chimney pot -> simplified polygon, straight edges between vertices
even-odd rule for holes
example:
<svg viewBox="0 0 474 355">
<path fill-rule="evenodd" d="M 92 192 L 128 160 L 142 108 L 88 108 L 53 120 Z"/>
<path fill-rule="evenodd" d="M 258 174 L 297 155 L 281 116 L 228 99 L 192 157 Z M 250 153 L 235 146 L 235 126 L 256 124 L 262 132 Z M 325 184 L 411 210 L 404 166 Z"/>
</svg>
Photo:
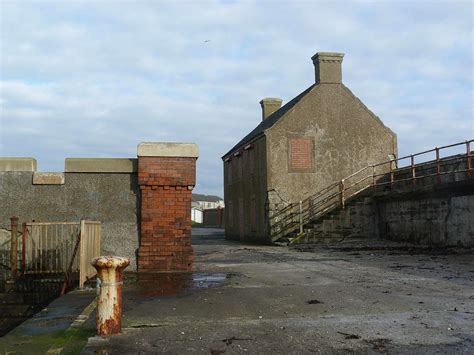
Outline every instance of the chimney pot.
<svg viewBox="0 0 474 355">
<path fill-rule="evenodd" d="M 264 120 L 280 108 L 282 104 L 282 100 L 278 98 L 265 98 L 260 101 L 260 104 L 262 108 L 262 120 Z"/>
<path fill-rule="evenodd" d="M 322 52 L 318 52 L 311 58 L 313 62 L 315 69 L 315 78 L 316 84 L 329 83 L 334 84 L 338 84 L 342 83 L 342 63 L 344 55 L 343 53 Z"/>
</svg>

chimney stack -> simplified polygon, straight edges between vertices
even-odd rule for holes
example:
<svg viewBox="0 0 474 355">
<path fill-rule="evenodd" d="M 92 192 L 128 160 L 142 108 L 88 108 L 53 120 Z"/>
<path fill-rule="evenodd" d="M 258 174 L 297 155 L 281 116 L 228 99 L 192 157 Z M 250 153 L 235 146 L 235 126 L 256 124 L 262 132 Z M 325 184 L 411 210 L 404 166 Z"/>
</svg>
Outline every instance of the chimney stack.
<svg viewBox="0 0 474 355">
<path fill-rule="evenodd" d="M 344 53 L 318 52 L 311 58 L 315 67 L 315 78 L 316 84 L 324 83 L 337 84 L 342 84 L 342 71 L 341 66 L 343 59 Z"/>
<path fill-rule="evenodd" d="M 282 100 L 278 98 L 265 98 L 260 101 L 260 104 L 262 108 L 262 120 L 264 120 L 280 108 L 282 104 Z"/>
</svg>

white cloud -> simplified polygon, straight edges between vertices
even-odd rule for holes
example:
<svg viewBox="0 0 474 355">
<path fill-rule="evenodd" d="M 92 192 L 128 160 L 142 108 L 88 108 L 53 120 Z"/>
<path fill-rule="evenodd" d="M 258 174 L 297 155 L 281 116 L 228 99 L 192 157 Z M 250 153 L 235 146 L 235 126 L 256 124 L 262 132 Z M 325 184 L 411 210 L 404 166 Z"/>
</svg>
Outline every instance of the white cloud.
<svg viewBox="0 0 474 355">
<path fill-rule="evenodd" d="M 134 156 L 139 141 L 186 141 L 199 143 L 201 154 L 198 164 L 198 192 L 222 194 L 222 168 L 220 157 L 260 121 L 259 99 L 266 96 L 278 96 L 287 101 L 313 83 L 313 69 L 310 57 L 317 51 L 341 51 L 346 53 L 343 66 L 345 84 L 398 135 L 400 153 L 404 154 L 473 137 L 472 76 L 473 65 L 472 2 L 302 2 L 219 2 L 103 2 L 24 2 L 2 1 L 1 5 L 0 110 L 0 155 L 36 156 L 41 170 L 63 170 L 63 158 L 70 156 Z"/>
</svg>

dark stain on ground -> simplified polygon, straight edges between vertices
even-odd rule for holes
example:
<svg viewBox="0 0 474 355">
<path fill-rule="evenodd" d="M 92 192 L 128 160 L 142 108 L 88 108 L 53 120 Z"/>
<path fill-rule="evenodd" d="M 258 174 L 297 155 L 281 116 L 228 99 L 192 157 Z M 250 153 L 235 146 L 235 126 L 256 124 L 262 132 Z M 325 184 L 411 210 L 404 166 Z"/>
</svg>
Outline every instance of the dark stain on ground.
<svg viewBox="0 0 474 355">
<path fill-rule="evenodd" d="M 322 304 L 323 302 L 316 299 L 312 299 L 312 300 L 307 301 L 307 304 L 311 304 L 309 305 L 316 304 Z"/>
<path fill-rule="evenodd" d="M 390 339 L 382 338 L 379 338 L 375 339 L 367 339 L 363 341 L 365 342 L 372 345 L 373 346 L 373 350 L 384 353 L 388 351 L 387 347 L 391 342 L 391 340 Z"/>
</svg>

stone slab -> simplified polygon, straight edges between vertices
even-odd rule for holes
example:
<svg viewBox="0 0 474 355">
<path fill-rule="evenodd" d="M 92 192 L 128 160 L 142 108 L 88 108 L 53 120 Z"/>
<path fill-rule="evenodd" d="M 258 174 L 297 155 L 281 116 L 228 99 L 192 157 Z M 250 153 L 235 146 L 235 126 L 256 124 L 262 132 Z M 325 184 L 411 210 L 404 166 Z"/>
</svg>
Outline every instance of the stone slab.
<svg viewBox="0 0 474 355">
<path fill-rule="evenodd" d="M 137 156 L 146 157 L 191 157 L 198 158 L 199 154 L 199 150 L 197 144 L 191 143 L 175 143 L 153 142 L 143 142 L 138 145 L 137 152 Z"/>
<path fill-rule="evenodd" d="M 5 157 L 1 157 L 0 160 L 0 171 L 36 171 L 37 167 L 37 163 L 36 159 L 32 158 Z"/>
<path fill-rule="evenodd" d="M 64 173 L 38 172 L 34 172 L 33 177 L 33 185 L 63 185 L 65 182 L 65 177 Z"/>
<path fill-rule="evenodd" d="M 344 53 L 330 52 L 318 52 L 311 58 L 313 62 L 318 61 L 335 61 L 342 62 L 344 55 Z"/>
<path fill-rule="evenodd" d="M 70 173 L 74 172 L 75 173 L 133 173 L 137 172 L 138 163 L 137 159 L 125 158 L 65 158 L 65 172 Z"/>
</svg>

